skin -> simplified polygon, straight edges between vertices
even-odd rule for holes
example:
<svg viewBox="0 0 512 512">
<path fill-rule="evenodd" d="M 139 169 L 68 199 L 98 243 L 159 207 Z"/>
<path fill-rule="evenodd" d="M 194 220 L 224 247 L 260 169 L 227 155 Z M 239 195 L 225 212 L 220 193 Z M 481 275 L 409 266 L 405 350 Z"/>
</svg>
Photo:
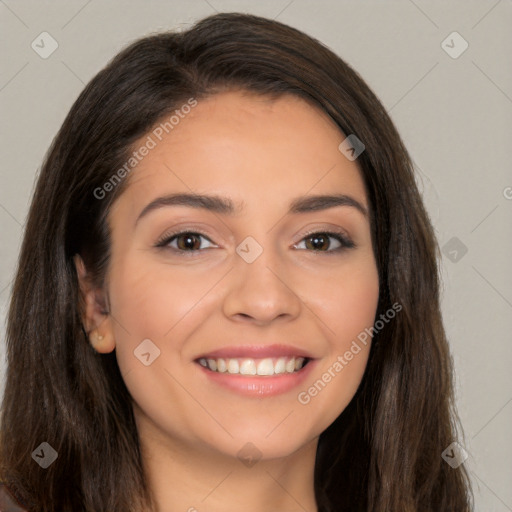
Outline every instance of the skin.
<svg viewBox="0 0 512 512">
<path fill-rule="evenodd" d="M 159 511 L 306 511 L 316 511 L 313 481 L 315 455 L 319 436 L 336 418 L 353 398 L 366 367 L 370 342 L 305 406 L 296 397 L 318 380 L 351 345 L 359 333 L 373 325 L 379 296 L 378 275 L 372 247 L 369 219 L 351 206 L 339 206 L 314 212 L 287 214 L 289 202 L 298 196 L 336 193 L 350 195 L 368 209 L 367 197 L 357 162 L 348 160 L 337 148 L 346 137 L 325 113 L 293 95 L 275 100 L 241 91 L 229 91 L 202 100 L 146 157 L 129 176 L 129 186 L 115 203 L 108 217 L 112 232 L 112 252 L 105 290 L 94 290 L 87 287 L 86 272 L 79 257 L 76 261 L 87 303 L 85 323 L 96 351 L 106 353 L 115 349 L 121 373 L 132 396 L 146 469 Z M 229 345 L 267 345 L 275 343 L 293 344 L 310 352 L 316 359 L 314 371 L 297 389 L 272 397 L 246 397 L 212 383 L 194 360 L 200 355 Z M 216 194 L 245 204 L 237 216 L 183 206 L 169 206 L 152 211 L 136 222 L 137 216 L 151 200 L 166 193 L 189 192 Z M 176 251 L 154 248 L 159 238 L 175 229 L 206 234 L 197 240 L 200 251 L 178 253 L 176 238 L 172 243 Z M 310 229 L 318 233 L 337 229 L 347 234 L 357 247 L 332 252 L 340 243 L 330 237 L 317 250 L 306 235 Z M 148 337 L 160 349 L 160 356 L 148 367 L 133 356 L 138 345 Z M 264 250 L 254 262 L 248 263 L 234 250 L 248 235 L 254 238 Z M 258 449 L 262 457 L 251 468 L 241 463 L 236 453 L 249 441 Z M 103 315 L 99 304 L 103 299 L 109 303 L 111 313 Z"/>
</svg>

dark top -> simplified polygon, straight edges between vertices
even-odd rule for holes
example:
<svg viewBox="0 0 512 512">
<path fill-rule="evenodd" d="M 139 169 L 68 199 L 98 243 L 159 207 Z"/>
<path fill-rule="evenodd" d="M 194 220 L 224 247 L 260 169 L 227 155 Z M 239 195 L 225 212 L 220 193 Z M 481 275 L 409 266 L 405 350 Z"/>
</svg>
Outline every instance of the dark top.
<svg viewBox="0 0 512 512">
<path fill-rule="evenodd" d="M 28 512 L 26 508 L 25 508 L 20 504 L 6 485 L 0 482 L 0 512 Z"/>
</svg>

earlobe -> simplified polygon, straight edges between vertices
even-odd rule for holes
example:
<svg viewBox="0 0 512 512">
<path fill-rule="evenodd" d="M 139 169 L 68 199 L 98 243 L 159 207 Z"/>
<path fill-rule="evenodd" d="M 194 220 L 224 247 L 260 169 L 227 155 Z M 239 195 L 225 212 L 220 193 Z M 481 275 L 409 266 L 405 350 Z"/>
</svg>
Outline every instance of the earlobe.
<svg viewBox="0 0 512 512">
<path fill-rule="evenodd" d="M 105 332 L 105 334 L 101 334 L 99 329 L 95 329 L 89 333 L 89 339 L 91 344 L 96 351 L 100 353 L 108 353 L 112 352 L 115 348 L 115 341 L 111 329 L 106 330 L 106 332 L 102 330 L 101 332 Z"/>
<path fill-rule="evenodd" d="M 76 254 L 73 258 L 77 272 L 79 282 L 79 286 L 85 308 L 82 312 L 82 322 L 91 344 L 97 352 L 104 353 L 111 353 L 115 348 L 115 341 L 112 328 L 111 320 L 107 311 L 105 311 L 104 302 L 101 296 L 102 291 L 94 288 L 88 278 L 84 262 L 80 255 Z"/>
</svg>

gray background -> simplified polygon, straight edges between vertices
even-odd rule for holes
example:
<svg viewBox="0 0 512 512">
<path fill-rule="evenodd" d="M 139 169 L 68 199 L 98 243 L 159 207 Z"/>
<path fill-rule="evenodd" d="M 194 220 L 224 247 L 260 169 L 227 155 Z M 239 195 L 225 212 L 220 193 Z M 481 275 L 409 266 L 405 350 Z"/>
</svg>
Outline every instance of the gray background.
<svg viewBox="0 0 512 512">
<path fill-rule="evenodd" d="M 0 0 L 1 73 L 0 78 L 1 139 L 0 210 L 1 239 L 0 250 L 0 301 L 2 341 L 0 345 L 0 393 L 3 389 L 5 315 L 21 237 L 36 174 L 46 151 L 74 100 L 89 80 L 129 41 L 152 32 L 187 26 L 202 17 L 217 11 L 243 11 L 273 18 L 296 27 L 324 42 L 358 71 L 378 95 L 400 131 L 416 165 L 417 178 L 443 251 L 443 313 L 456 367 L 458 407 L 466 435 L 458 440 L 470 455 L 466 462 L 474 481 L 477 511 L 512 512 L 512 439 L 510 433 L 512 414 L 512 343 L 512 274 L 509 270 L 512 252 L 512 174 L 510 169 L 512 128 L 512 0 L 460 1 L 328 1 L 280 0 L 254 2 L 237 0 L 149 1 L 129 2 L 92 0 L 57 2 Z M 58 49 L 44 60 L 30 46 L 44 30 L 58 42 Z M 455 59 L 444 50 L 459 53 L 463 41 L 447 37 L 456 30 L 470 46 Z"/>
</svg>

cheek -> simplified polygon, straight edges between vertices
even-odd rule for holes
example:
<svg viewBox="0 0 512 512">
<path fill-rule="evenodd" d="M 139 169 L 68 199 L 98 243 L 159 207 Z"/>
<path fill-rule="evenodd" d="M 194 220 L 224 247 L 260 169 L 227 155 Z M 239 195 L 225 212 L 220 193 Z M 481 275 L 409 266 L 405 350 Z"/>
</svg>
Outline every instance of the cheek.
<svg viewBox="0 0 512 512">
<path fill-rule="evenodd" d="M 313 376 L 298 392 L 297 401 L 313 417 L 321 418 L 321 425 L 316 426 L 321 431 L 331 424 L 347 406 L 355 394 L 365 371 L 371 346 L 370 329 L 374 324 L 379 295 L 379 282 L 377 268 L 370 258 L 367 264 L 352 267 L 349 272 L 343 272 L 335 279 L 325 280 L 324 293 L 318 293 L 310 299 L 316 302 L 311 309 L 322 313 L 321 319 L 328 345 L 325 357 L 321 360 Z"/>
<path fill-rule="evenodd" d="M 125 261 L 117 263 L 116 269 L 112 276 L 110 291 L 113 308 L 113 313 L 123 320 L 126 330 L 139 336 L 161 338 L 193 308 L 197 304 L 212 285 L 212 278 L 193 270 L 188 273 L 186 269 L 172 268 L 150 264 L 144 259 L 127 258 Z"/>
<path fill-rule="evenodd" d="M 149 345 L 158 355 L 156 366 L 163 365 L 168 368 L 172 368 L 179 364 L 189 337 L 202 323 L 216 305 L 215 292 L 214 288 L 219 279 L 218 272 L 200 272 L 195 265 L 185 266 L 155 264 L 147 257 L 147 253 L 135 251 L 125 257 L 117 259 L 112 267 L 109 290 L 112 309 L 114 335 L 116 344 L 116 355 L 122 374 L 127 375 L 133 369 L 140 369 L 140 362 L 135 355 L 139 353 L 146 353 L 141 343 L 148 338 L 156 347 Z M 148 387 L 142 382 L 142 388 Z"/>
<path fill-rule="evenodd" d="M 359 264 L 345 269 L 335 276 L 331 275 L 328 279 L 322 279 L 318 281 L 319 286 L 315 288 L 315 292 L 309 294 L 307 302 L 311 303 L 312 309 L 321 313 L 321 319 L 325 328 L 325 335 L 330 342 L 331 356 L 346 350 L 354 339 L 362 332 L 373 325 L 377 308 L 379 296 L 379 279 L 377 269 L 372 259 L 368 258 Z"/>
</svg>

